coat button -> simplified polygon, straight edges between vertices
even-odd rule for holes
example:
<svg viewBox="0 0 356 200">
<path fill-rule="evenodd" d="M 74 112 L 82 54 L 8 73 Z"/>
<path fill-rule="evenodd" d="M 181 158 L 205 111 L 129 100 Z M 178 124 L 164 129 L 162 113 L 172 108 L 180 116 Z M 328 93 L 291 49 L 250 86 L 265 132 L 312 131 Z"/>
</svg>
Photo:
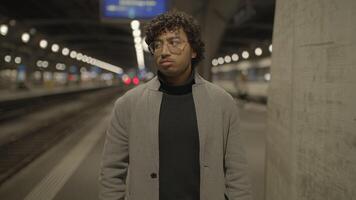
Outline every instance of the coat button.
<svg viewBox="0 0 356 200">
<path fill-rule="evenodd" d="M 155 173 L 151 173 L 150 177 L 151 175 L 151 179 L 152 177 L 153 179 L 157 178 L 157 174 Z"/>
</svg>

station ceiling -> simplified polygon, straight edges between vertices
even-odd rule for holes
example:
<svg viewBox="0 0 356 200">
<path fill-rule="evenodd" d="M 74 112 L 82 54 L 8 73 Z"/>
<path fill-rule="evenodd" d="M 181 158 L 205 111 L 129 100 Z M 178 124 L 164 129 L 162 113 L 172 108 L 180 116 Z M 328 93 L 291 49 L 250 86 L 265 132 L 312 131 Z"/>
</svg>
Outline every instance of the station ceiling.
<svg viewBox="0 0 356 200">
<path fill-rule="evenodd" d="M 129 21 L 115 23 L 103 21 L 100 16 L 100 0 L 27 0 L 23 1 L 9 0 L 1 0 L 0 7 L 0 23 L 6 23 L 13 19 L 20 23 L 29 30 L 32 29 L 43 37 L 47 37 L 49 42 L 54 42 L 74 50 L 79 51 L 96 58 L 115 65 L 125 68 L 136 66 L 136 58 L 132 33 Z M 205 32 L 214 31 L 214 24 L 209 24 L 209 17 L 218 17 L 225 25 L 218 38 L 213 38 L 208 35 L 205 39 L 210 40 L 218 40 L 218 46 L 211 47 L 208 59 L 212 59 L 214 57 L 221 56 L 255 48 L 257 46 L 267 46 L 271 43 L 273 27 L 275 0 L 211 0 L 171 0 L 169 7 L 184 11 L 191 14 L 197 18 L 201 23 Z M 215 9 L 213 4 L 227 4 L 221 9 Z M 228 8 L 231 10 L 227 15 L 224 11 Z"/>
</svg>

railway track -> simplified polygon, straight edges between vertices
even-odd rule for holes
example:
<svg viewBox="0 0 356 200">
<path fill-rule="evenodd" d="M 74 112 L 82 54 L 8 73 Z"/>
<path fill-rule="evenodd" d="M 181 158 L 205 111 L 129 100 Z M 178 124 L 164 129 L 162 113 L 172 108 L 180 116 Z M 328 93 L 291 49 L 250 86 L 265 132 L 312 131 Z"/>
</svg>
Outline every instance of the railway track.
<svg viewBox="0 0 356 200">
<path fill-rule="evenodd" d="M 85 105 L 80 110 L 80 112 L 74 111 L 71 113 L 67 113 L 60 116 L 54 121 L 48 124 L 41 126 L 41 128 L 28 131 L 24 136 L 13 141 L 7 143 L 0 146 L 0 185 L 30 163 L 40 155 L 53 146 L 67 135 L 70 134 L 75 134 L 77 128 L 87 123 L 92 123 L 99 116 L 98 114 L 103 106 L 108 104 L 118 97 L 119 93 L 116 89 L 106 89 L 101 91 L 95 91 L 90 95 L 86 95 L 85 99 L 86 101 Z"/>
</svg>

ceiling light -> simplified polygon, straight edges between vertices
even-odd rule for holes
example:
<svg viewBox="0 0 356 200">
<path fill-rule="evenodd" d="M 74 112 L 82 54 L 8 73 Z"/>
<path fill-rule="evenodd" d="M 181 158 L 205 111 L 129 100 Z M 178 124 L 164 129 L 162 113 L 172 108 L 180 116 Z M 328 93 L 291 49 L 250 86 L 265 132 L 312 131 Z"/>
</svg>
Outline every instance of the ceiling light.
<svg viewBox="0 0 356 200">
<path fill-rule="evenodd" d="M 4 24 L 3 23 L 0 27 L 0 34 L 4 36 L 6 36 L 8 32 L 8 26 Z"/>
<path fill-rule="evenodd" d="M 52 51 L 54 52 L 58 52 L 59 48 L 59 45 L 57 44 L 53 44 L 51 48 Z"/>
<path fill-rule="evenodd" d="M 139 29 L 140 23 L 138 20 L 133 20 L 131 23 L 131 27 L 134 31 L 135 30 Z"/>
<path fill-rule="evenodd" d="M 21 38 L 24 43 L 25 43 L 29 42 L 30 38 L 30 37 L 29 33 L 26 32 L 22 34 Z"/>
<path fill-rule="evenodd" d="M 258 46 L 255 50 L 255 55 L 260 56 L 262 55 L 262 49 L 259 47 Z"/>
<path fill-rule="evenodd" d="M 239 58 L 238 54 L 233 54 L 231 57 L 233 61 L 238 61 L 239 59 Z"/>
<path fill-rule="evenodd" d="M 45 49 L 48 45 L 48 44 L 47 40 L 43 39 L 42 39 L 39 44 L 42 49 Z"/>
<path fill-rule="evenodd" d="M 243 51 L 242 53 L 242 57 L 245 59 L 248 59 L 249 57 L 249 53 L 247 51 Z"/>
</svg>

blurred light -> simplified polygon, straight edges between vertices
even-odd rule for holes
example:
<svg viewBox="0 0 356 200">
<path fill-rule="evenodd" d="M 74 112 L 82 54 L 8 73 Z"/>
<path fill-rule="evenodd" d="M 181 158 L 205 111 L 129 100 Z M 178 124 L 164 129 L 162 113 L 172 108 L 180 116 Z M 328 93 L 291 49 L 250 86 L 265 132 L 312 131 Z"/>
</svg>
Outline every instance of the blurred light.
<svg viewBox="0 0 356 200">
<path fill-rule="evenodd" d="M 88 59 L 88 63 L 91 63 L 93 60 L 93 58 L 89 56 Z"/>
<path fill-rule="evenodd" d="M 139 29 L 140 23 L 138 20 L 135 20 L 131 21 L 131 27 L 134 31 L 135 30 Z"/>
<path fill-rule="evenodd" d="M 212 65 L 215 66 L 217 66 L 219 64 L 217 59 L 213 59 L 212 61 Z"/>
<path fill-rule="evenodd" d="M 9 63 L 10 62 L 11 62 L 12 57 L 10 55 L 6 55 L 4 58 L 5 62 Z"/>
<path fill-rule="evenodd" d="M 62 71 L 66 69 L 66 66 L 65 65 L 61 63 L 57 63 L 56 65 L 56 69 Z"/>
<path fill-rule="evenodd" d="M 43 39 L 42 39 L 39 44 L 42 49 L 45 49 L 48 45 L 48 44 L 47 40 Z"/>
<path fill-rule="evenodd" d="M 88 56 L 84 55 L 83 56 L 82 61 L 87 63 L 88 61 Z"/>
<path fill-rule="evenodd" d="M 95 59 L 94 58 L 91 64 L 101 68 L 118 74 L 122 74 L 123 72 L 122 68 L 115 66 L 109 63 L 107 63 L 103 61 Z"/>
<path fill-rule="evenodd" d="M 53 44 L 51 48 L 52 51 L 54 52 L 58 52 L 59 48 L 59 45 L 57 44 Z"/>
<path fill-rule="evenodd" d="M 87 72 L 87 69 L 85 67 L 81 67 L 80 70 L 81 73 L 83 73 Z"/>
<path fill-rule="evenodd" d="M 9 21 L 10 26 L 15 26 L 16 24 L 16 20 L 13 19 Z"/>
<path fill-rule="evenodd" d="M 226 55 L 224 59 L 226 63 L 230 63 L 231 61 L 231 57 L 227 55 L 227 57 Z"/>
<path fill-rule="evenodd" d="M 35 71 L 33 75 L 35 79 L 36 80 L 40 80 L 42 75 L 43 74 L 39 71 Z"/>
<path fill-rule="evenodd" d="M 220 65 L 224 64 L 224 58 L 220 57 L 218 58 L 218 62 Z"/>
<path fill-rule="evenodd" d="M 141 37 L 135 37 L 134 40 L 135 43 L 137 44 L 141 43 L 141 39 L 142 41 Z"/>
<path fill-rule="evenodd" d="M 69 55 L 69 51 L 70 52 L 68 48 L 63 48 L 62 50 L 62 54 L 65 56 Z"/>
<path fill-rule="evenodd" d="M 83 55 L 82 53 L 78 53 L 76 57 L 76 59 L 80 61 L 81 59 L 82 61 Z"/>
<path fill-rule="evenodd" d="M 255 50 L 255 55 L 260 56 L 261 56 L 263 52 L 261 48 L 259 47 L 258 46 Z"/>
<path fill-rule="evenodd" d="M 135 48 L 138 50 L 143 50 L 142 47 L 142 45 L 138 43 L 136 45 L 135 43 Z"/>
<path fill-rule="evenodd" d="M 25 43 L 29 42 L 30 38 L 30 37 L 29 33 L 26 32 L 22 34 L 21 38 L 24 43 Z"/>
<path fill-rule="evenodd" d="M 93 58 L 88 62 L 93 65 L 95 64 L 95 58 Z"/>
<path fill-rule="evenodd" d="M 47 61 L 43 61 L 42 63 L 42 67 L 45 68 L 47 68 L 49 66 L 49 62 Z"/>
<path fill-rule="evenodd" d="M 245 59 L 248 59 L 249 57 L 249 53 L 247 51 L 243 51 L 242 53 L 242 57 Z"/>
<path fill-rule="evenodd" d="M 238 54 L 233 54 L 231 57 L 233 61 L 238 61 L 239 59 L 239 58 Z"/>
<path fill-rule="evenodd" d="M 122 81 L 125 83 L 123 84 L 129 85 L 131 82 L 131 78 L 127 75 L 126 74 L 122 76 Z"/>
<path fill-rule="evenodd" d="M 42 61 L 40 60 L 39 59 L 36 63 L 37 67 L 42 67 Z"/>
<path fill-rule="evenodd" d="M 30 32 L 31 35 L 37 34 L 35 33 L 37 32 L 35 28 L 31 28 L 29 32 Z"/>
<path fill-rule="evenodd" d="M 4 24 L 3 23 L 0 27 L 0 34 L 4 36 L 6 36 L 8 32 L 8 26 Z"/>
<path fill-rule="evenodd" d="M 270 44 L 269 47 L 269 51 L 272 52 L 272 44 Z"/>
<path fill-rule="evenodd" d="M 140 81 L 138 77 L 134 77 L 133 80 L 132 80 L 134 85 L 138 85 L 140 82 Z"/>
<path fill-rule="evenodd" d="M 133 32 L 133 36 L 136 37 L 140 37 L 141 33 L 141 31 L 139 30 L 134 30 Z"/>
<path fill-rule="evenodd" d="M 22 60 L 21 57 L 16 57 L 14 61 L 15 61 L 16 64 L 20 64 Z"/>
<path fill-rule="evenodd" d="M 77 52 L 73 50 L 72 52 L 71 50 L 70 57 L 72 58 L 76 58 L 77 54 Z"/>
<path fill-rule="evenodd" d="M 264 77 L 266 81 L 270 81 L 271 79 L 271 74 L 270 73 L 266 73 L 264 76 Z"/>
</svg>

